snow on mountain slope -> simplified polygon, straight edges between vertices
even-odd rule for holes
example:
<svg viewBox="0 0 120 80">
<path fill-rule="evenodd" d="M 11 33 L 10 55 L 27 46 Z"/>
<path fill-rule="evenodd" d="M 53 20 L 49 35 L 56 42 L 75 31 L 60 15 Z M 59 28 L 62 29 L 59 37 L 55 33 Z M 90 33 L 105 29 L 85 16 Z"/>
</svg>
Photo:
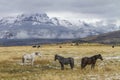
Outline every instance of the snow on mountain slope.
<svg viewBox="0 0 120 80">
<path fill-rule="evenodd" d="M 112 23 L 106 24 L 105 24 L 102 22 L 97 22 L 93 24 L 87 23 L 88 22 L 79 21 L 79 23 L 78 24 L 74 24 L 71 22 L 67 20 L 62 20 L 58 18 L 54 17 L 55 18 L 49 18 L 46 13 L 36 13 L 32 14 L 23 14 L 13 17 L 5 17 L 1 19 L 0 20 L 0 38 L 3 39 L 3 38 L 8 39 L 17 39 L 34 38 L 68 38 L 79 38 L 88 36 L 93 35 L 97 35 L 99 34 L 108 32 L 118 30 L 120 29 L 120 27 L 115 24 L 110 24 Z"/>
<path fill-rule="evenodd" d="M 36 13 L 34 14 L 26 14 L 18 15 L 17 18 L 16 22 L 20 22 L 23 21 L 21 22 L 27 21 L 31 21 L 40 23 L 44 23 L 49 22 L 49 16 L 48 18 L 47 14 L 43 13 L 40 14 Z"/>
<path fill-rule="evenodd" d="M 5 17 L 1 19 L 0 20 L 0 25 L 2 25 L 13 24 L 16 19 L 16 17 Z"/>
</svg>

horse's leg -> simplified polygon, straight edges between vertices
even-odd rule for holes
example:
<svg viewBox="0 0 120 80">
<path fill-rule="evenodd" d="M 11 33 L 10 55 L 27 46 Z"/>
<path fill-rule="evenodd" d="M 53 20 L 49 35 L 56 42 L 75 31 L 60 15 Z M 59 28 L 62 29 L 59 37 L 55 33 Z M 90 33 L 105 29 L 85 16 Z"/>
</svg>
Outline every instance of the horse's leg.
<svg viewBox="0 0 120 80">
<path fill-rule="evenodd" d="M 71 69 L 75 68 L 74 67 L 74 59 L 71 59 L 70 64 Z"/>
<path fill-rule="evenodd" d="M 22 56 L 22 60 L 23 66 L 25 61 L 25 60 Z"/>
<path fill-rule="evenodd" d="M 72 69 L 74 68 L 74 63 L 70 63 L 71 70 Z"/>
<path fill-rule="evenodd" d="M 23 65 L 25 65 L 26 61 L 25 57 L 24 59 L 23 57 Z"/>
<path fill-rule="evenodd" d="M 64 70 L 64 64 L 63 63 L 59 63 L 61 64 L 61 70 Z"/>
<path fill-rule="evenodd" d="M 75 64 L 70 64 L 71 69 L 73 69 L 74 65 Z"/>
<path fill-rule="evenodd" d="M 71 70 L 72 68 L 73 70 L 73 66 L 74 67 L 72 63 L 70 63 Z"/>
<path fill-rule="evenodd" d="M 83 63 L 85 64 L 81 64 L 81 69 L 84 69 L 85 68 L 87 64 Z"/>
<path fill-rule="evenodd" d="M 34 63 L 34 59 L 31 59 L 31 64 L 33 67 Z"/>
<path fill-rule="evenodd" d="M 82 70 L 85 66 L 85 63 L 83 59 L 81 61 L 81 68 Z"/>
<path fill-rule="evenodd" d="M 96 61 L 94 61 L 91 66 L 91 68 L 92 70 L 95 66 Z"/>
<path fill-rule="evenodd" d="M 95 67 L 95 63 L 94 62 L 91 66 L 91 70 L 92 69 Z"/>
</svg>

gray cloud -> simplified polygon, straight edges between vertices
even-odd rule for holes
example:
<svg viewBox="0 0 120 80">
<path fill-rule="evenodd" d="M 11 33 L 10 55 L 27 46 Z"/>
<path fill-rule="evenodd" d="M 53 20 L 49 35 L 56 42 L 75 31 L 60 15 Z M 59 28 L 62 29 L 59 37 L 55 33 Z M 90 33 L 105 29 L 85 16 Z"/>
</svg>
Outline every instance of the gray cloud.
<svg viewBox="0 0 120 80">
<path fill-rule="evenodd" d="M 7 0 L 1 0 L 0 3 L 0 15 L 8 14 L 13 13 L 24 13 L 28 12 L 28 13 L 44 11 L 45 12 L 52 12 L 56 13 L 63 12 L 68 12 L 72 13 L 73 12 L 79 14 L 79 13 L 87 16 L 92 16 L 102 18 L 120 18 L 120 0 L 11 0 L 13 1 Z"/>
</svg>

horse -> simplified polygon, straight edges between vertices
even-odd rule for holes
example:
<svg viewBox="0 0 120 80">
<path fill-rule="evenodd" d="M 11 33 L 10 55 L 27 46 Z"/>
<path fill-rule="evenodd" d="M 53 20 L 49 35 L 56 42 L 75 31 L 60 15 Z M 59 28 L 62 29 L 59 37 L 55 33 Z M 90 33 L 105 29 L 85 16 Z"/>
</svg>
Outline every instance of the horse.
<svg viewBox="0 0 120 80">
<path fill-rule="evenodd" d="M 35 52 L 31 54 L 25 54 L 22 56 L 22 60 L 23 66 L 25 64 L 28 59 L 29 62 L 30 60 L 32 67 L 34 62 L 35 58 L 34 60 L 35 56 L 41 56 L 39 57 L 43 56 L 39 53 L 37 52 Z"/>
<path fill-rule="evenodd" d="M 96 60 L 99 59 L 103 60 L 102 56 L 100 55 L 102 54 L 97 54 L 99 55 L 95 55 L 91 57 L 83 57 L 81 60 L 81 69 L 82 69 L 86 67 L 86 65 L 91 65 L 91 69 L 93 69 L 95 66 Z"/>
<path fill-rule="evenodd" d="M 70 64 L 71 69 L 73 69 L 74 65 L 74 59 L 70 57 L 66 58 L 65 58 L 61 56 L 56 54 L 54 59 L 55 61 L 58 60 L 61 65 L 61 70 L 64 70 L 64 65 L 66 65 Z"/>
<path fill-rule="evenodd" d="M 37 48 L 38 48 L 42 46 L 38 45 Z"/>
<path fill-rule="evenodd" d="M 36 48 L 36 45 L 31 46 L 34 48 Z"/>
<path fill-rule="evenodd" d="M 59 48 L 62 48 L 62 46 L 59 46 Z"/>
<path fill-rule="evenodd" d="M 113 48 L 116 46 L 112 45 L 112 49 Z"/>
</svg>

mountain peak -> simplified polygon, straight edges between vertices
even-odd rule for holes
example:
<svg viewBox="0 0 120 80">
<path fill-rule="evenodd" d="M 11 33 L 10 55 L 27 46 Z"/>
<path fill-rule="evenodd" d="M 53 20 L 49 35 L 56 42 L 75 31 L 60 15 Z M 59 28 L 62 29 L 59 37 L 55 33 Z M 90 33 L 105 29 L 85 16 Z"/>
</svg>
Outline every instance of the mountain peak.
<svg viewBox="0 0 120 80">
<path fill-rule="evenodd" d="M 38 21 L 42 22 L 43 20 L 43 22 L 47 20 L 49 20 L 49 18 L 46 13 L 36 13 L 32 14 L 22 14 L 17 16 L 18 21 L 35 21 L 40 22 Z"/>
</svg>

